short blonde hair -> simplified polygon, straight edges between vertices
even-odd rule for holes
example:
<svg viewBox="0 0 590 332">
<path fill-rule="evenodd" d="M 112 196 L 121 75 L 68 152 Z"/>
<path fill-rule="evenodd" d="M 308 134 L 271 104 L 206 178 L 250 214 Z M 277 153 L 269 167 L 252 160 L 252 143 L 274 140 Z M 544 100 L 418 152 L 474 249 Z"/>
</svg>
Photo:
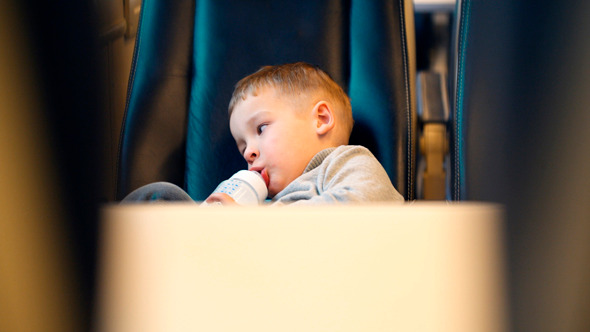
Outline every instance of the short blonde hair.
<svg viewBox="0 0 590 332">
<path fill-rule="evenodd" d="M 295 97 L 304 94 L 311 95 L 318 92 L 326 95 L 324 96 L 336 106 L 335 115 L 344 126 L 344 134 L 347 135 L 346 140 L 349 138 L 354 122 L 352 114 L 350 99 L 341 87 L 324 71 L 318 67 L 304 62 L 293 63 L 273 66 L 264 66 L 254 73 L 240 80 L 236 85 L 230 101 L 228 110 L 230 118 L 236 105 L 241 101 L 246 99 L 248 95 L 256 95 L 259 89 L 269 86 L 275 88 L 279 92 L 286 95 Z"/>
</svg>

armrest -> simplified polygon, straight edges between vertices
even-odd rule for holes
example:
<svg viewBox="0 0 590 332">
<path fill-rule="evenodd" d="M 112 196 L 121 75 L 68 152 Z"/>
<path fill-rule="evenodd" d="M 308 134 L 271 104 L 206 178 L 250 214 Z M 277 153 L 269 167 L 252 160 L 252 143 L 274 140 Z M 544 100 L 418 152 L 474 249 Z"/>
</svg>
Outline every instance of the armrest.
<svg viewBox="0 0 590 332">
<path fill-rule="evenodd" d="M 423 185 L 422 190 L 424 199 L 429 200 L 441 200 L 445 199 L 446 187 L 446 172 L 444 166 L 444 162 L 449 150 L 449 141 L 447 131 L 447 127 L 449 120 L 449 107 L 447 90 L 445 82 L 445 75 L 440 73 L 424 71 L 417 74 L 417 109 L 419 125 L 421 129 L 419 150 L 425 161 L 425 169 L 422 176 L 423 180 Z"/>
</svg>

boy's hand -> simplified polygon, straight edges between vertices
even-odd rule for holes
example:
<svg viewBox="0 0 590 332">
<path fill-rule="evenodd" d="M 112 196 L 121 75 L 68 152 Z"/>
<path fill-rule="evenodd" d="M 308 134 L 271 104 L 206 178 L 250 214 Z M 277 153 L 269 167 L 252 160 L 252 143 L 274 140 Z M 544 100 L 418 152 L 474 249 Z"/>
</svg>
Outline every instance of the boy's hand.
<svg viewBox="0 0 590 332">
<path fill-rule="evenodd" d="M 235 205 L 233 206 L 238 205 L 232 197 L 224 193 L 213 193 L 204 201 L 208 204 L 216 203 L 217 202 L 222 204 L 223 205 L 229 205 L 227 206 Z"/>
</svg>

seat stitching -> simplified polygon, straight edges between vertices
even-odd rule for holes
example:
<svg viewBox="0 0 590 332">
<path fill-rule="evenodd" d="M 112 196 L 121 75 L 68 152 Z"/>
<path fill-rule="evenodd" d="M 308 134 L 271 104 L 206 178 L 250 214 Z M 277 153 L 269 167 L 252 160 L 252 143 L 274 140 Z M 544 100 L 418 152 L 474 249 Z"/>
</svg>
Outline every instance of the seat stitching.
<svg viewBox="0 0 590 332">
<path fill-rule="evenodd" d="M 411 145 L 412 145 L 412 136 L 411 119 L 410 106 L 408 68 L 407 54 L 406 51 L 407 43 L 406 45 L 405 17 L 404 13 L 405 7 L 403 0 L 399 0 L 400 11 L 399 9 L 402 49 L 402 56 L 404 64 L 403 68 L 404 72 L 404 76 L 406 109 L 407 131 L 407 138 L 408 140 L 406 149 L 408 158 L 407 162 L 408 172 L 407 195 L 408 200 L 412 196 L 413 170 L 413 161 Z"/>
</svg>

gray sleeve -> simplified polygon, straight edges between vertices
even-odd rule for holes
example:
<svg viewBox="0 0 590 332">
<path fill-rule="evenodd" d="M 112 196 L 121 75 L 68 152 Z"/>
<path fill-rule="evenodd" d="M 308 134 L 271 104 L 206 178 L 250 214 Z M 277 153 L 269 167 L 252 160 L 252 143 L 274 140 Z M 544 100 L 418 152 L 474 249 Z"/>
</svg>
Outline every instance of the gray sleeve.
<svg viewBox="0 0 590 332">
<path fill-rule="evenodd" d="M 363 147 L 344 147 L 335 150 L 325 159 L 323 163 L 311 172 L 308 177 L 310 182 L 314 182 L 313 187 L 306 183 L 306 179 L 302 179 L 300 191 L 294 190 L 288 199 L 291 205 L 307 205 L 337 203 L 349 203 L 395 201 L 404 202 L 403 198 L 393 186 L 386 172 L 378 161 L 369 150 Z"/>
</svg>

